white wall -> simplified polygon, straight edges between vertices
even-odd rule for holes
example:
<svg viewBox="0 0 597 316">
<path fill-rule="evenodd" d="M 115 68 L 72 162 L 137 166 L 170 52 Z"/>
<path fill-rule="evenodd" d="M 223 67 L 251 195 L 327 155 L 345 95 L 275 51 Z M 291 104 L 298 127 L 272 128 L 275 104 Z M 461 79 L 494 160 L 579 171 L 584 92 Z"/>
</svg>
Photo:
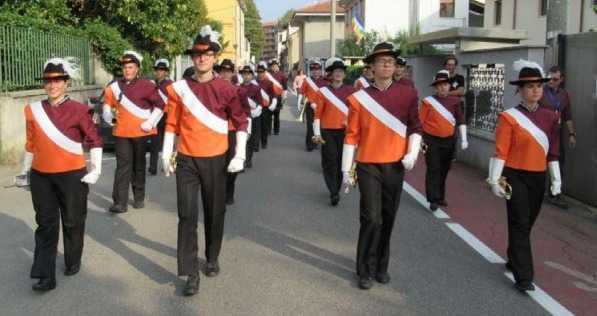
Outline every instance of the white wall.
<svg viewBox="0 0 597 316">
<path fill-rule="evenodd" d="M 365 0 L 365 6 L 362 11 L 362 18 L 367 32 L 374 30 L 385 36 L 393 37 L 400 31 L 409 29 L 409 0 L 395 0 L 391 1 L 383 0 Z"/>
<path fill-rule="evenodd" d="M 440 4 L 440 0 L 419 0 L 419 18 L 420 34 L 429 33 L 453 27 L 468 27 L 468 1 L 462 0 L 456 0 L 454 17 L 439 17 Z"/>
<path fill-rule="evenodd" d="M 313 18 L 304 24 L 303 33 L 303 43 L 302 58 L 308 58 L 312 57 L 323 58 L 330 58 L 330 24 L 328 19 L 317 17 L 319 18 Z M 336 41 L 344 39 L 344 17 L 339 17 L 336 21 Z"/>
</svg>

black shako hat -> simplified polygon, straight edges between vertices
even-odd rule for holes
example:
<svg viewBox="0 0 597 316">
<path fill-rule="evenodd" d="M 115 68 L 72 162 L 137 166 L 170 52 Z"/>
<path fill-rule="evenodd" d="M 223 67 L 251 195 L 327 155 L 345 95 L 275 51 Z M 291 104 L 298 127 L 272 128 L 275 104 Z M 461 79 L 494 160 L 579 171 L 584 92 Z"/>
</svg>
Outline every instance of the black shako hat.
<svg viewBox="0 0 597 316">
<path fill-rule="evenodd" d="M 394 43 L 388 42 L 380 42 L 375 45 L 372 52 L 365 58 L 363 60 L 364 63 L 369 64 L 373 62 L 376 56 L 381 55 L 390 55 L 394 57 L 394 58 L 398 58 L 401 52 L 400 49 L 396 49 Z"/>
<path fill-rule="evenodd" d="M 250 64 L 245 64 L 240 71 L 241 75 L 243 73 L 250 73 L 254 75 L 255 73 L 254 67 Z"/>
<path fill-rule="evenodd" d="M 62 58 L 54 57 L 46 60 L 42 76 L 34 80 L 58 79 L 67 80 L 72 79 L 76 80 L 80 79 L 80 69 L 77 64 L 79 60 L 74 57 L 66 57 Z"/>
<path fill-rule="evenodd" d="M 448 71 L 446 70 L 441 70 L 434 76 L 434 80 L 430 85 L 430 86 L 434 86 L 437 84 L 445 82 L 448 83 L 450 82 L 450 75 Z"/>
<path fill-rule="evenodd" d="M 224 70 L 228 70 L 233 72 L 235 70 L 235 66 L 233 62 L 229 59 L 225 59 L 218 65 L 217 70 L 218 72 Z"/>
<path fill-rule="evenodd" d="M 44 69 L 42 77 L 38 78 L 35 79 L 37 80 L 52 79 L 62 79 L 67 80 L 71 77 L 69 75 L 65 70 L 62 64 L 58 64 L 48 63 Z"/>
<path fill-rule="evenodd" d="M 195 39 L 191 48 L 184 51 L 184 54 L 191 55 L 194 53 L 204 53 L 208 51 L 212 51 L 215 53 L 219 53 L 222 48 L 218 41 L 220 35 L 217 31 L 213 31 L 210 25 L 202 26 L 202 28 L 199 35 Z"/>
<path fill-rule="evenodd" d="M 325 65 L 325 71 L 330 72 L 331 72 L 336 69 L 341 69 L 345 71 L 346 71 L 347 67 L 345 63 L 339 58 L 334 58 L 336 57 L 326 60 Z"/>
<path fill-rule="evenodd" d="M 166 70 L 164 71 L 169 71 L 169 63 L 167 59 L 162 58 L 157 60 L 154 66 L 154 70 L 161 69 Z"/>
<path fill-rule="evenodd" d="M 406 66 L 407 62 L 406 59 L 402 57 L 398 57 L 396 60 L 396 64 L 399 65 Z"/>
<path fill-rule="evenodd" d="M 120 66 L 122 66 L 129 63 L 134 63 L 139 67 L 141 67 L 141 65 L 143 58 L 141 55 L 134 51 L 130 50 L 131 51 L 125 51 L 123 56 L 120 60 Z"/>
<path fill-rule="evenodd" d="M 514 71 L 519 71 L 518 80 L 510 81 L 508 82 L 512 85 L 522 86 L 527 83 L 537 83 L 535 82 L 543 83 L 548 82 L 552 79 L 544 76 L 542 70 L 541 66 L 537 63 L 520 59 L 520 60 L 514 62 L 513 67 Z"/>
</svg>

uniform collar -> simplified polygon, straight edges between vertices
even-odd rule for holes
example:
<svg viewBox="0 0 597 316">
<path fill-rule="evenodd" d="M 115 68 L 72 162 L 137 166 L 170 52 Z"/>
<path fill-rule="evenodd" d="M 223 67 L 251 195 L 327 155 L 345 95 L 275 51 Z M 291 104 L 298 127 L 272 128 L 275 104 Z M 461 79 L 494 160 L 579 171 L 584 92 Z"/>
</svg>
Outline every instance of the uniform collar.
<svg viewBox="0 0 597 316">
<path fill-rule="evenodd" d="M 371 86 L 380 91 L 385 91 L 389 89 L 394 83 L 394 80 L 391 80 L 389 84 L 385 87 L 381 87 L 379 86 L 374 82 L 371 83 Z"/>
<path fill-rule="evenodd" d="M 55 104 L 51 102 L 49 98 L 47 100 L 50 105 L 54 107 L 57 107 L 61 105 L 70 99 L 70 97 L 71 96 L 65 95 L 65 97 L 60 101 L 56 103 Z"/>
</svg>

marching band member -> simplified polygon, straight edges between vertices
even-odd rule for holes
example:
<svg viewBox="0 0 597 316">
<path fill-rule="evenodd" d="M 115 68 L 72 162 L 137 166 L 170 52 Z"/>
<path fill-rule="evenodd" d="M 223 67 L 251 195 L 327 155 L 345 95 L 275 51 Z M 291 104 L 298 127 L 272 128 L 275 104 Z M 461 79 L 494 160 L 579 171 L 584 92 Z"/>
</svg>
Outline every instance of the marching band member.
<svg viewBox="0 0 597 316">
<path fill-rule="evenodd" d="M 200 280 L 199 272 L 197 224 L 198 220 L 198 198 L 200 190 L 203 207 L 205 235 L 205 255 L 207 263 L 205 274 L 210 277 L 215 276 L 220 272 L 218 260 L 222 242 L 226 204 L 226 170 L 230 172 L 238 172 L 243 169 L 247 136 L 247 116 L 240 104 L 237 87 L 228 83 L 213 72 L 213 67 L 222 46 L 218 43 L 219 34 L 208 25 L 203 27 L 190 49 L 184 52 L 191 55 L 195 70 L 193 77 L 177 81 L 168 88 L 168 116 L 162 157 L 165 175 L 169 176 L 174 170 L 169 158 L 172 153 L 175 135 L 179 135 L 176 176 L 178 215 L 179 219 L 177 256 L 179 276 L 189 276 L 184 290 L 184 295 L 194 295 L 198 293 Z M 228 147 L 227 137 L 229 119 L 236 129 L 236 141 L 235 156 L 226 167 L 226 151 Z"/>
<path fill-rule="evenodd" d="M 356 90 L 360 90 L 369 87 L 370 84 L 373 79 L 373 74 L 369 65 L 365 64 L 364 66 L 362 75 L 356 80 L 355 81 L 354 86 Z"/>
<path fill-rule="evenodd" d="M 328 84 L 321 75 L 321 61 L 317 60 L 313 60 L 309 65 L 312 76 L 305 79 L 301 88 L 301 92 L 300 93 L 306 97 L 306 101 L 309 106 L 304 109 L 307 127 L 306 140 L 306 147 L 307 151 L 312 151 L 318 146 L 313 143 L 312 139 L 314 135 L 313 129 L 314 113 L 317 107 L 316 99 L 316 94 L 320 87 L 324 87 Z"/>
<path fill-rule="evenodd" d="M 418 113 L 418 99 L 416 90 L 405 86 L 395 84 L 392 78 L 399 53 L 391 42 L 383 42 L 375 45 L 372 53 L 363 60 L 373 68 L 374 80 L 370 87 L 361 90 L 348 97 L 349 108 L 348 121 L 344 142 L 342 162 L 343 182 L 349 184 L 349 171 L 352 165 L 355 149 L 358 145 L 356 173 L 360 194 L 360 228 L 358 241 L 356 265 L 359 278 L 358 286 L 362 289 L 370 289 L 373 285 L 372 276 L 383 285 L 391 280 L 387 271 L 390 253 L 389 244 L 402 189 L 405 170 L 412 169 L 417 159 L 421 140 L 421 126 Z"/>
<path fill-rule="evenodd" d="M 55 270 L 61 220 L 62 224 L 65 266 L 64 275 L 71 276 L 79 272 L 81 264 L 89 188 L 88 184 L 95 184 L 101 173 L 102 151 L 102 142 L 92 118 L 92 111 L 88 106 L 72 100 L 65 92 L 71 78 L 75 80 L 81 78 L 75 57 L 65 57 L 46 60 L 42 78 L 45 91 L 48 96 L 46 100 L 31 103 L 25 107 L 26 127 L 26 150 L 22 174 L 30 173 L 30 187 L 36 222 L 38 226 L 35 231 L 35 250 L 30 276 L 40 280 L 32 287 L 34 291 L 44 292 L 54 289 L 56 285 Z M 82 143 L 84 140 L 90 147 L 91 171 L 87 172 Z"/>
<path fill-rule="evenodd" d="M 102 117 L 107 122 L 111 122 L 114 117 L 112 110 L 118 111 L 117 122 L 113 130 L 115 141 L 115 153 L 117 165 L 115 172 L 112 197 L 114 204 L 109 208 L 109 212 L 122 213 L 127 211 L 128 193 L 128 185 L 131 184 L 134 198 L 133 208 L 144 208 L 145 190 L 145 176 L 147 143 L 148 137 L 157 133 L 156 127 L 163 114 L 164 102 L 160 96 L 156 85 L 149 80 L 138 77 L 141 64 L 143 58 L 137 53 L 133 51 L 125 51 L 120 63 L 122 69 L 123 77 L 105 88 L 105 97 Z"/>
<path fill-rule="evenodd" d="M 313 127 L 314 133 L 313 142 L 322 145 L 321 150 L 322 167 L 326 184 L 330 193 L 331 204 L 334 206 L 338 204 L 340 197 L 339 193 L 342 183 L 342 173 L 341 169 L 342 155 L 342 151 L 348 112 L 347 97 L 355 92 L 355 88 L 343 84 L 347 67 L 341 59 L 337 58 L 329 58 L 325 64 L 325 71 L 331 73 L 332 79 L 329 85 L 321 88 L 317 91 L 316 100 L 319 105 L 315 111 Z"/>
<path fill-rule="evenodd" d="M 412 80 L 404 76 L 404 74 L 407 68 L 406 69 L 407 60 L 402 57 L 397 57 L 396 69 L 393 76 L 393 80 L 398 84 L 408 86 L 412 88 L 415 88 L 414 83 Z"/>
<path fill-rule="evenodd" d="M 252 168 L 252 159 L 254 148 L 259 147 L 261 128 L 261 118 L 263 106 L 262 90 L 254 81 L 254 67 L 250 64 L 246 64 L 241 70 L 241 74 L 243 79 L 239 87 L 239 97 L 242 102 L 247 102 L 250 107 L 251 123 L 251 131 L 247 145 L 245 168 Z"/>
<path fill-rule="evenodd" d="M 447 71 L 443 70 L 437 73 L 432 84 L 437 94 L 423 98 L 419 114 L 422 125 L 424 142 L 427 146 L 425 158 L 427 168 L 425 182 L 427 200 L 430 204 L 430 211 L 438 210 L 438 205 L 446 206 L 445 193 L 445 184 L 455 150 L 456 138 L 456 125 L 459 129 L 461 137 L 461 149 L 465 150 L 468 146 L 464 115 L 462 111 L 462 102 L 460 98 L 447 95 L 450 88 L 450 76 Z"/>
<path fill-rule="evenodd" d="M 545 172 L 548 167 L 552 181 L 550 190 L 553 195 L 559 194 L 561 189 L 561 180 L 558 160 L 560 139 L 559 134 L 558 114 L 537 105 L 542 95 L 544 83 L 550 80 L 543 75 L 541 67 L 533 62 L 521 60 L 514 63 L 514 70 L 519 72 L 518 79 L 509 83 L 518 86 L 517 90 L 522 99 L 518 105 L 500 113 L 496 129 L 496 154 L 490 161 L 488 181 L 494 194 L 501 198 L 506 198 L 508 225 L 508 261 L 505 265 L 514 275 L 516 289 L 520 291 L 534 291 L 533 279 L 534 275 L 530 236 L 533 225 L 540 212 L 546 184 Z M 503 175 L 511 187 L 511 195 L 498 183 Z"/>
<path fill-rule="evenodd" d="M 286 75 L 280 71 L 279 63 L 277 59 L 272 59 L 269 63 L 270 68 L 271 72 L 266 72 L 267 79 L 272 82 L 277 101 L 277 107 L 269 113 L 266 114 L 273 118 L 271 120 L 273 124 L 273 135 L 279 135 L 280 127 L 280 112 L 285 101 L 287 97 L 288 88 Z M 268 134 L 272 134 L 272 129 L 271 124 L 267 126 Z"/>
<path fill-rule="evenodd" d="M 164 135 L 166 117 L 167 115 L 167 107 L 163 107 L 164 114 L 156 126 L 157 134 L 150 136 L 151 140 L 150 151 L 150 165 L 148 170 L 151 175 L 157 175 L 157 165 L 159 154 L 159 150 L 161 149 Z M 157 60 L 154 66 L 155 76 L 153 81 L 158 88 L 158 92 L 164 103 L 167 104 L 167 92 L 166 88 L 174 82 L 167 77 L 169 70 L 169 60 L 161 58 Z"/>
<path fill-rule="evenodd" d="M 261 89 L 264 91 L 271 103 L 268 105 L 263 105 L 270 111 L 267 111 L 261 115 L 261 148 L 266 149 L 267 147 L 269 132 L 268 127 L 269 125 L 271 130 L 271 121 L 272 117 L 269 112 L 274 112 L 278 105 L 278 99 L 275 92 L 273 83 L 267 79 L 267 63 L 264 61 L 259 61 L 257 68 L 257 79 L 256 81 Z M 258 146 L 257 149 L 254 151 L 258 151 Z"/>
</svg>

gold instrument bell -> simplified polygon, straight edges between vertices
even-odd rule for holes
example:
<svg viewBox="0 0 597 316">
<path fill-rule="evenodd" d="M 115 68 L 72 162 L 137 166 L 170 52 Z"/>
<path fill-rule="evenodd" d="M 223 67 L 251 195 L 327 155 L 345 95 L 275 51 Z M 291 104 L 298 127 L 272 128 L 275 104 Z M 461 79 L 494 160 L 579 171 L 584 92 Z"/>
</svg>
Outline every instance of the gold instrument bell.
<svg viewBox="0 0 597 316">
<path fill-rule="evenodd" d="M 507 181 L 505 177 L 501 176 L 498 180 L 498 184 L 502 187 L 507 195 L 508 196 L 512 196 L 512 193 L 513 191 L 511 186 Z M 491 186 L 489 178 L 487 178 L 486 181 L 486 188 L 489 190 L 491 190 Z"/>
<path fill-rule="evenodd" d="M 177 163 L 177 152 L 173 152 L 170 157 L 169 160 L 171 167 L 172 165 L 173 173 L 176 171 Z"/>
<path fill-rule="evenodd" d="M 350 188 L 355 188 L 357 184 L 357 177 L 356 168 L 357 164 L 355 160 L 351 166 L 351 167 L 348 171 L 349 177 L 347 185 L 345 191 L 345 193 L 348 193 Z"/>
<path fill-rule="evenodd" d="M 119 112 L 118 105 L 116 106 L 111 108 L 111 110 L 113 117 L 111 121 L 112 122 L 107 122 L 112 126 L 116 126 L 118 122 L 118 118 Z"/>
<path fill-rule="evenodd" d="M 420 149 L 423 154 L 425 154 L 428 148 L 428 145 L 422 140 L 421 139 L 420 145 Z"/>
</svg>

